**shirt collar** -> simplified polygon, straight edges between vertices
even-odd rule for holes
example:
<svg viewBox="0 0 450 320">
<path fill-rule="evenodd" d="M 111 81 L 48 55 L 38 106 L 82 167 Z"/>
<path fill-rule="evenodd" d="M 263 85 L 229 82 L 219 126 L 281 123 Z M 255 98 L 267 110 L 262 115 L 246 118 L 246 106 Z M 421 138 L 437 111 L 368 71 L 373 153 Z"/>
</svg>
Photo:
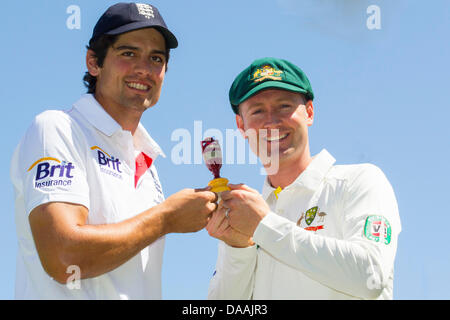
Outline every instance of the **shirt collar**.
<svg viewBox="0 0 450 320">
<path fill-rule="evenodd" d="M 110 116 L 98 102 L 92 94 L 84 94 L 78 101 L 74 103 L 74 108 L 78 110 L 83 117 L 93 126 L 109 137 L 113 136 L 117 131 L 122 130 L 121 126 Z M 140 122 L 133 138 L 134 146 L 136 149 L 145 153 L 154 160 L 155 160 L 158 155 L 165 157 L 165 155 L 160 147 L 151 137 Z"/>
<path fill-rule="evenodd" d="M 297 178 L 291 185 L 285 188 L 293 186 L 297 186 L 309 189 L 309 190 L 314 191 L 317 189 L 327 173 L 335 162 L 337 160 L 324 148 L 320 153 L 313 157 L 312 161 L 308 166 Z M 263 197 L 267 200 L 270 195 L 275 189 L 270 184 L 266 176 L 263 187 L 262 193 Z"/>
<path fill-rule="evenodd" d="M 74 108 L 78 110 L 85 119 L 93 126 L 108 136 L 112 136 L 115 132 L 121 129 L 121 127 L 104 109 L 97 101 L 92 94 L 84 94 L 78 101 L 74 103 Z"/>
<path fill-rule="evenodd" d="M 165 158 L 165 155 L 160 147 L 149 134 L 142 124 L 140 122 L 135 133 L 134 138 L 135 148 L 143 152 L 152 158 L 153 162 L 159 154 L 160 155 Z"/>
</svg>

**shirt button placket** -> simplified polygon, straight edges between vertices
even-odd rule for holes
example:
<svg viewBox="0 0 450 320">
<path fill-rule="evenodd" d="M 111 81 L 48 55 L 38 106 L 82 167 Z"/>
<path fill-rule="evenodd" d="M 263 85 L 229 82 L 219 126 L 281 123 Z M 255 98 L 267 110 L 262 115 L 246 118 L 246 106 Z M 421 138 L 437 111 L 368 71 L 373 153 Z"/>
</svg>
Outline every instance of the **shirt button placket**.
<svg viewBox="0 0 450 320">
<path fill-rule="evenodd" d="M 278 215 L 283 216 L 285 211 L 282 206 L 283 200 L 281 196 L 279 195 L 278 194 L 278 199 L 276 201 L 276 212 Z"/>
</svg>

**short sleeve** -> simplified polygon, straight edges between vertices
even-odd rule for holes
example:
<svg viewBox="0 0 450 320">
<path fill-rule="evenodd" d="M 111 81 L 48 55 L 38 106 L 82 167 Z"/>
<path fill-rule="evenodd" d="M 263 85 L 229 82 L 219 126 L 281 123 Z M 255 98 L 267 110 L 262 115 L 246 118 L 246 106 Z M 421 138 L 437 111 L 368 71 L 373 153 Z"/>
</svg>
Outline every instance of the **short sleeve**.
<svg viewBox="0 0 450 320">
<path fill-rule="evenodd" d="M 29 128 L 14 152 L 11 165 L 11 177 L 17 197 L 23 199 L 23 206 L 28 215 L 35 207 L 48 202 L 66 202 L 80 204 L 89 208 L 89 187 L 87 182 L 84 147 L 84 136 L 80 128 L 69 115 L 61 111 L 47 111 L 37 116 Z"/>
</svg>

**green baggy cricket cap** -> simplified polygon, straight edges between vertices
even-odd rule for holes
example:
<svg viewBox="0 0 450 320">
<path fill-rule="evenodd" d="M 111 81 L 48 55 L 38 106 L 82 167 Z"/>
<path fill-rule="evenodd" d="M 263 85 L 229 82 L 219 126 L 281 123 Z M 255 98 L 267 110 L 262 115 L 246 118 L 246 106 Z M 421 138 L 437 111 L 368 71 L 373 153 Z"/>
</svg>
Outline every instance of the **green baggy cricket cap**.
<svg viewBox="0 0 450 320">
<path fill-rule="evenodd" d="M 272 88 L 276 88 L 304 94 L 308 100 L 313 100 L 314 96 L 309 80 L 303 71 L 297 66 L 286 60 L 268 57 L 255 60 L 252 64 L 240 73 L 233 82 L 229 92 L 229 99 L 233 110 L 237 115 L 239 112 L 238 106 L 244 101 L 262 90 Z"/>
</svg>

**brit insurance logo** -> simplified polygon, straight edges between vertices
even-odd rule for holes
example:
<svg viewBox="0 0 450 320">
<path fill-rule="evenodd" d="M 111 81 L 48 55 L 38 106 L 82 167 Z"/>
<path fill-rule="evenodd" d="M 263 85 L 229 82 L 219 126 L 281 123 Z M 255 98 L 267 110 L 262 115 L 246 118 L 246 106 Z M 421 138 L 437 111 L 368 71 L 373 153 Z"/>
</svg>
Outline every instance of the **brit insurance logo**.
<svg viewBox="0 0 450 320">
<path fill-rule="evenodd" d="M 105 174 L 107 174 L 114 177 L 119 179 L 123 179 L 122 174 L 121 167 L 121 163 L 120 159 L 113 156 L 108 153 L 98 146 L 92 146 L 94 147 L 89 148 L 97 153 L 96 154 L 97 161 L 100 167 L 100 171 Z"/>
<path fill-rule="evenodd" d="M 72 185 L 73 173 L 75 167 L 72 163 L 68 161 L 62 160 L 52 157 L 44 157 L 34 162 L 29 168 L 26 172 L 29 172 L 36 168 L 36 173 L 34 183 L 34 188 L 38 189 L 47 187 L 62 186 L 66 187 Z"/>
</svg>

